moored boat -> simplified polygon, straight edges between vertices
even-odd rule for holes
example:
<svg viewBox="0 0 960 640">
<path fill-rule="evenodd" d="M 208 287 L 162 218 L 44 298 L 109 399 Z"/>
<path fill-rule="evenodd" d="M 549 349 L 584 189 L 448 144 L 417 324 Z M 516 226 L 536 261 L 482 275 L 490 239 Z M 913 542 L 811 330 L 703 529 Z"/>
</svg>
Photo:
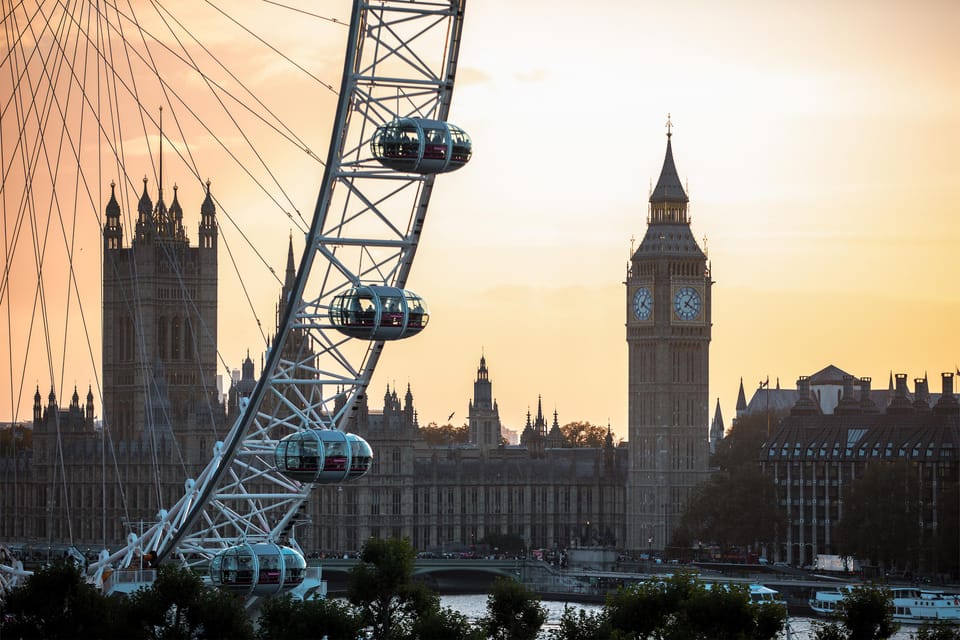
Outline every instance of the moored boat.
<svg viewBox="0 0 960 640">
<path fill-rule="evenodd" d="M 909 586 L 889 587 L 894 620 L 911 624 L 921 624 L 925 622 L 944 621 L 960 623 L 960 596 L 946 593 L 942 591 Z M 809 600 L 810 607 L 815 613 L 825 616 L 835 615 L 841 601 L 857 587 L 853 585 L 845 585 L 832 590 L 816 592 L 814 597 Z"/>
</svg>

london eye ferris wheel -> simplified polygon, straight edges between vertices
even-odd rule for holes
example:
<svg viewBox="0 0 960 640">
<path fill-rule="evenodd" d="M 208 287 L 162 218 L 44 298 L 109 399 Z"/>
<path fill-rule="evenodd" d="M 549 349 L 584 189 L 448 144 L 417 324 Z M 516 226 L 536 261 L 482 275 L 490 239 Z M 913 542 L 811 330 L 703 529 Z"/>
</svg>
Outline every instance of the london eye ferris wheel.
<svg viewBox="0 0 960 640">
<path fill-rule="evenodd" d="M 126 539 L 109 541 L 87 573 L 101 585 L 115 568 L 166 560 L 207 567 L 214 583 L 246 595 L 263 595 L 298 586 L 306 565 L 295 534 L 302 507 L 315 485 L 348 481 L 368 473 L 375 453 L 361 437 L 345 432 L 387 342 L 416 335 L 429 324 L 426 296 L 407 285 L 437 175 L 461 168 L 473 153 L 467 133 L 448 121 L 463 27 L 464 1 L 355 0 L 350 6 L 317 9 L 285 2 L 185 4 L 173 10 L 162 3 L 63 4 L 37 0 L 5 8 L 3 22 L 7 54 L 0 63 L 0 82 L 4 84 L 0 146 L 5 243 L 0 315 L 6 325 L 4 411 L 14 423 L 34 393 L 47 386 L 65 393 L 84 365 L 91 373 L 90 393 L 102 399 L 107 386 L 97 347 L 123 333 L 120 325 L 100 328 L 97 317 L 104 295 L 98 288 L 113 248 L 135 244 L 142 229 L 135 204 L 151 173 L 160 194 L 174 175 L 173 202 L 192 192 L 216 208 L 215 226 L 199 232 L 220 248 L 219 336 L 239 332 L 263 343 L 262 374 L 238 402 L 238 415 L 220 430 L 212 419 L 204 463 L 182 478 L 182 492 L 160 505 L 153 520 L 128 529 Z M 272 267 L 268 251 L 295 232 L 304 245 L 292 281 L 284 282 Z M 217 327 L 203 326 L 203 313 L 185 313 L 195 324 L 161 329 L 216 344 Z M 163 291 L 165 304 L 190 305 L 197 288 L 184 275 L 180 291 Z M 275 297 L 283 284 L 273 336 L 258 296 Z M 139 329 L 129 339 L 134 353 L 162 334 Z M 112 417 L 106 408 L 101 431 L 105 451 L 114 451 Z M 172 203 L 160 223 L 184 235 Z M 142 300 L 114 300 L 135 318 Z M 325 157 L 310 140 L 329 137 Z M 7 585 L 24 572 L 8 565 Z M 218 346 L 218 370 L 231 357 Z M 325 56 L 342 58 L 342 68 L 327 65 Z M 179 416 L 166 415 L 174 430 Z"/>
</svg>

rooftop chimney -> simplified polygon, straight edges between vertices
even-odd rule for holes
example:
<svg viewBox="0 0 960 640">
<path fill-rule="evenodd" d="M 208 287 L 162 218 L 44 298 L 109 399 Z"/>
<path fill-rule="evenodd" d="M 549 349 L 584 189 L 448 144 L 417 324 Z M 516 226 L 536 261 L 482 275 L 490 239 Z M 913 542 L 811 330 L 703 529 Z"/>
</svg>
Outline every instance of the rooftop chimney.
<svg viewBox="0 0 960 640">
<path fill-rule="evenodd" d="M 861 395 L 860 393 L 860 405 L 862 413 L 878 413 L 879 411 L 871 396 L 871 385 L 872 379 L 869 377 L 862 377 L 860 380 Z"/>
<path fill-rule="evenodd" d="M 843 394 L 833 412 L 837 415 L 848 415 L 860 413 L 860 402 L 855 398 L 854 389 L 854 377 L 849 375 L 844 375 L 842 380 L 843 386 Z"/>
<path fill-rule="evenodd" d="M 955 414 L 960 413 L 960 403 L 954 394 L 953 389 L 953 373 L 945 372 L 941 374 L 942 378 L 942 392 L 940 397 L 934 408 L 934 412 L 940 414 Z"/>
<path fill-rule="evenodd" d="M 895 388 L 894 395 L 887 408 L 887 413 L 892 414 L 908 414 L 914 412 L 914 408 L 909 398 L 907 386 L 907 374 L 900 373 L 895 375 Z"/>
<path fill-rule="evenodd" d="M 812 400 L 810 396 L 810 389 L 809 378 L 806 376 L 801 376 L 797 381 L 798 398 L 795 404 L 790 411 L 790 415 L 814 415 L 820 413 L 820 409 L 819 404 Z"/>
</svg>

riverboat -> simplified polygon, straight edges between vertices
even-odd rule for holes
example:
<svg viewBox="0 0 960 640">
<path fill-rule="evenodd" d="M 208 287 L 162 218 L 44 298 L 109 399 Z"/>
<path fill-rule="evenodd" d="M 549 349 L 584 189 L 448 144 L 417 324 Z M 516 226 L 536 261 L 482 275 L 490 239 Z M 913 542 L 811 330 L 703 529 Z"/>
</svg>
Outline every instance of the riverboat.
<svg viewBox="0 0 960 640">
<path fill-rule="evenodd" d="M 765 586 L 761 584 L 750 584 L 750 599 L 752 603 L 765 605 L 770 604 L 778 604 L 787 607 L 787 601 L 782 598 L 777 590 Z"/>
<path fill-rule="evenodd" d="M 911 624 L 921 624 L 927 622 L 944 621 L 960 623 L 960 596 L 946 593 L 942 591 L 908 586 L 902 587 L 889 587 L 893 616 L 896 621 Z M 816 613 L 823 616 L 830 616 L 834 615 L 840 603 L 856 587 L 853 585 L 844 585 L 833 590 L 817 591 L 814 597 L 809 600 L 810 607 Z"/>
</svg>

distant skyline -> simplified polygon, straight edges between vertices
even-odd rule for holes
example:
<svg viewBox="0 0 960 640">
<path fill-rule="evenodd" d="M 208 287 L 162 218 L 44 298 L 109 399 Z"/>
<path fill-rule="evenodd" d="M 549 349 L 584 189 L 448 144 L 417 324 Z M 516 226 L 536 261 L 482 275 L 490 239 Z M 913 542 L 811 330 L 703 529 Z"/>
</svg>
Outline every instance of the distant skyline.
<svg viewBox="0 0 960 640">
<path fill-rule="evenodd" d="M 386 386 L 413 389 L 420 422 L 463 424 L 480 356 L 485 355 L 503 423 L 516 430 L 542 395 L 544 411 L 564 423 L 583 419 L 627 436 L 626 269 L 633 237 L 638 243 L 645 231 L 648 193 L 663 164 L 667 114 L 672 118 L 674 158 L 690 197 L 693 232 L 710 258 L 714 280 L 709 415 L 719 400 L 729 429 L 741 376 L 748 394 L 766 377 L 786 387 L 830 364 L 885 386 L 891 372 L 917 377 L 955 370 L 960 356 L 960 42 L 956 37 L 960 5 L 952 0 L 794 3 L 685 1 L 670 3 L 476 0 L 469 2 L 450 120 L 472 135 L 475 155 L 467 167 L 438 179 L 408 287 L 427 298 L 432 316 L 422 335 L 386 346 L 369 391 L 371 408 L 377 408 Z M 258 367 L 265 334 L 272 333 L 279 282 L 266 272 L 246 278 L 260 326 L 249 318 L 244 292 L 227 277 L 232 262 L 268 263 L 282 273 L 290 231 L 298 253 L 304 241 L 293 221 L 258 220 L 264 198 L 240 180 L 202 131 L 178 131 L 169 125 L 167 136 L 190 138 L 198 156 L 215 158 L 198 181 L 165 150 L 164 194 L 179 180 L 188 233 L 195 243 L 202 179 L 211 178 L 213 192 L 256 241 L 257 257 L 221 251 L 220 368 L 225 379 L 250 351 Z M 251 70 L 249 81 L 280 103 L 282 117 L 295 131 L 309 130 L 312 152 L 325 157 L 334 95 L 322 86 L 304 92 L 284 73 L 242 49 L 226 29 L 205 29 L 209 42 Z M 317 75 L 337 85 L 342 61 L 342 25 L 306 33 L 304 22 L 253 21 L 265 32 L 283 35 Z M 23 383 L 32 393 L 36 379 L 44 399 L 53 376 L 61 402 L 95 380 L 89 364 L 49 363 L 42 355 Z M 313 209 L 321 167 L 300 151 L 276 171 L 291 182 L 291 205 L 306 218 Z M 130 175 L 150 174 L 149 191 L 156 199 L 156 135 L 147 141 L 130 139 L 128 150 L 142 150 Z M 102 213 L 115 174 L 103 175 L 89 205 Z M 94 352 L 99 360 L 99 310 L 88 309 Z M 97 274 L 95 244 L 87 244 L 86 267 Z M 0 422 L 10 419 L 10 393 L 0 398 Z M 225 244 L 234 225 L 225 213 L 220 219 Z M 342 21 L 350 13 L 345 2 L 328 10 Z M 16 282 L 25 301 L 33 295 L 28 282 Z M 176 75 L 170 81 L 187 92 L 191 81 Z M 29 420 L 30 408 L 20 405 L 19 418 Z M 88 296 L 100 300 L 90 277 Z"/>
</svg>

